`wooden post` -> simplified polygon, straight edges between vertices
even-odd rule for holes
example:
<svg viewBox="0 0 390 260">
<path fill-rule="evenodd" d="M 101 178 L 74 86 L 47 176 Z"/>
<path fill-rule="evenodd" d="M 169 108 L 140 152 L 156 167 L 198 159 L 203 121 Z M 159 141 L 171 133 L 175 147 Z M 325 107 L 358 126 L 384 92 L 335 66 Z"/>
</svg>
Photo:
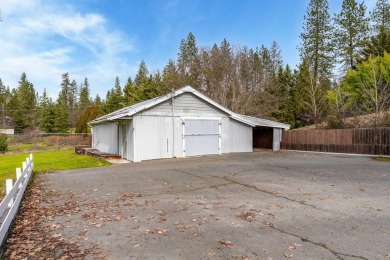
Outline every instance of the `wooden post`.
<svg viewBox="0 0 390 260">
<path fill-rule="evenodd" d="M 30 154 L 30 161 L 34 160 L 33 159 L 33 154 Z M 34 165 L 32 161 L 31 164 L 32 167 Z"/>
<path fill-rule="evenodd" d="M 21 169 L 22 168 L 16 168 L 16 181 L 18 181 L 22 174 Z M 20 184 L 18 188 L 21 188 L 23 184 L 23 182 L 21 183 Z"/>
<path fill-rule="evenodd" d="M 9 194 L 12 189 L 13 185 L 13 180 L 11 179 L 6 179 L 6 193 Z M 13 203 L 13 198 L 12 198 L 9 203 L 8 206 L 9 207 L 11 207 Z"/>
<path fill-rule="evenodd" d="M 22 165 L 22 171 L 24 171 L 25 170 L 27 166 L 26 162 L 23 162 Z"/>
<path fill-rule="evenodd" d="M 21 176 L 21 168 L 16 168 L 16 175 L 17 181 Z"/>
</svg>

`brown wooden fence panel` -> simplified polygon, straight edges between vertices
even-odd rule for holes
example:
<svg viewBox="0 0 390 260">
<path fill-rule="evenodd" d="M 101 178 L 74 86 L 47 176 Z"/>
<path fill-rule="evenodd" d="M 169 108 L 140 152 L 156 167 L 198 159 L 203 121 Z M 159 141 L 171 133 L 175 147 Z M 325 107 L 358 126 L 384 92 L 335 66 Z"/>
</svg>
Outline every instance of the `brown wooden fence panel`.
<svg viewBox="0 0 390 260">
<path fill-rule="evenodd" d="M 386 155 L 390 155 L 390 128 L 362 128 L 360 129 L 340 129 L 318 130 L 292 130 L 283 132 L 282 139 L 281 148 L 291 150 L 319 151 L 324 152 L 349 153 L 364 154 Z"/>
</svg>

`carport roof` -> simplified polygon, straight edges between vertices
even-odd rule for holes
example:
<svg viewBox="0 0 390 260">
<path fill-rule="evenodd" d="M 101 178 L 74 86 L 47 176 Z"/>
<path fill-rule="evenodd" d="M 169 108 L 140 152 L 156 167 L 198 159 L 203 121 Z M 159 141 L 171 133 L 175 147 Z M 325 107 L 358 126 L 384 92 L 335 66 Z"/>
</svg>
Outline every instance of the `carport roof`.
<svg viewBox="0 0 390 260">
<path fill-rule="evenodd" d="M 171 93 L 141 102 L 128 107 L 123 108 L 119 110 L 113 112 L 89 122 L 91 125 L 105 122 L 109 122 L 115 120 L 124 119 L 128 117 L 132 116 L 140 112 L 150 108 L 172 98 L 172 96 L 175 97 L 184 93 L 191 93 L 203 100 L 223 111 L 229 115 L 232 119 L 236 120 L 253 127 L 261 126 L 262 127 L 270 127 L 288 129 L 291 127 L 286 124 L 279 123 L 274 121 L 258 118 L 237 114 L 231 111 L 210 99 L 193 88 L 189 86 L 184 87 Z"/>
</svg>

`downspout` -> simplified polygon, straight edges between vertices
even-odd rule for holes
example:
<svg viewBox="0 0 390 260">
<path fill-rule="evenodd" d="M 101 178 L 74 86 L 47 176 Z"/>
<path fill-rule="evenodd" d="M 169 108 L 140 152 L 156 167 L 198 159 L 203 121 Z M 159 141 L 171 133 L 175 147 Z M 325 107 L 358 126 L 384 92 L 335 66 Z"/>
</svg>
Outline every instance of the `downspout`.
<svg viewBox="0 0 390 260">
<path fill-rule="evenodd" d="M 171 103 L 172 107 L 171 105 L 172 111 L 172 138 L 173 136 L 172 141 L 172 158 L 175 158 L 175 130 L 174 113 L 174 99 L 175 91 L 172 87 L 171 98 Z"/>
</svg>

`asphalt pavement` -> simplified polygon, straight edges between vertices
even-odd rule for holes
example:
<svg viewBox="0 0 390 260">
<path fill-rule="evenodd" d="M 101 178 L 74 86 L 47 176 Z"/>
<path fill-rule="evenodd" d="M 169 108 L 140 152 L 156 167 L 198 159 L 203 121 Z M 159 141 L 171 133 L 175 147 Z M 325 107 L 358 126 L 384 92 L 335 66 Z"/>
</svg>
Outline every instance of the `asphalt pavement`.
<svg viewBox="0 0 390 260">
<path fill-rule="evenodd" d="M 70 202 L 77 209 L 73 213 L 55 217 L 49 224 L 62 226 L 61 233 L 66 235 L 70 241 L 81 241 L 100 244 L 108 259 L 327 259 L 390 259 L 390 163 L 376 161 L 363 156 L 261 151 L 252 153 L 244 153 L 177 159 L 146 161 L 138 163 L 118 164 L 107 167 L 71 170 L 39 175 L 55 207 Z"/>
</svg>

